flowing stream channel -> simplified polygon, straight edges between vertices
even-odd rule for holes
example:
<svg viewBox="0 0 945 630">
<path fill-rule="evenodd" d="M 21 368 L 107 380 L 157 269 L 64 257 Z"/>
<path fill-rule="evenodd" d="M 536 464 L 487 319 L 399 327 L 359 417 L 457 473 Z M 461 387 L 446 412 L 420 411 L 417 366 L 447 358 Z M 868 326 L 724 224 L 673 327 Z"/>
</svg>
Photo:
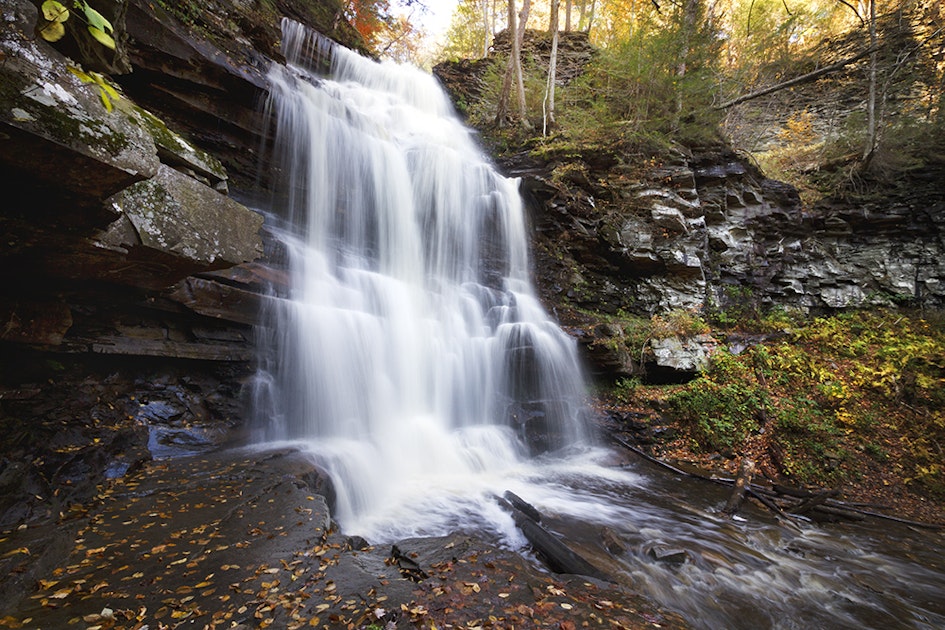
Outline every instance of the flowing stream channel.
<svg viewBox="0 0 945 630">
<path fill-rule="evenodd" d="M 493 497 L 511 489 L 546 515 L 548 525 L 597 565 L 684 616 L 697 628 L 945 628 L 945 571 L 941 535 L 898 527 L 784 525 L 759 512 L 734 522 L 717 512 L 727 498 L 690 480 L 669 479 L 638 461 L 620 465 L 621 456 L 596 443 L 586 421 L 585 387 L 575 344 L 545 313 L 530 286 L 525 219 L 517 181 L 500 176 L 455 114 L 434 78 L 412 67 L 370 61 L 331 43 L 291 21 L 284 22 L 284 48 L 289 64 L 272 68 L 269 110 L 276 130 L 274 164 L 276 196 L 273 224 L 289 271 L 288 287 L 274 293 L 261 334 L 262 353 L 255 391 L 259 442 L 301 446 L 332 478 L 337 499 L 333 516 L 346 532 L 376 543 L 470 530 L 524 552 L 527 543 Z"/>
</svg>

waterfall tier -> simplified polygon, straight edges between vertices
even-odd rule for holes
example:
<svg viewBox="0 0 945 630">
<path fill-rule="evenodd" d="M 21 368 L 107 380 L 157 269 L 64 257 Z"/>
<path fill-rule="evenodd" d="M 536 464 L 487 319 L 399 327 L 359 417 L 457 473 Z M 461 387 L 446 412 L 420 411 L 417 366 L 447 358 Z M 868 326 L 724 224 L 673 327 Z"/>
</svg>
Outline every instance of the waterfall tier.
<svg viewBox="0 0 945 630">
<path fill-rule="evenodd" d="M 272 68 L 270 110 L 276 131 L 277 203 L 291 278 L 291 292 L 274 300 L 266 329 L 257 408 L 265 418 L 266 440 L 306 440 L 333 477 L 338 494 L 337 519 L 351 526 L 393 500 L 407 487 L 431 487 L 448 478 L 463 479 L 513 468 L 531 456 L 567 450 L 586 442 L 582 402 L 584 387 L 574 342 L 547 316 L 530 287 L 525 219 L 517 181 L 499 175 L 453 112 L 448 100 L 433 77 L 413 67 L 370 61 L 325 40 L 295 22 L 284 24 L 284 45 L 290 65 Z"/>
</svg>

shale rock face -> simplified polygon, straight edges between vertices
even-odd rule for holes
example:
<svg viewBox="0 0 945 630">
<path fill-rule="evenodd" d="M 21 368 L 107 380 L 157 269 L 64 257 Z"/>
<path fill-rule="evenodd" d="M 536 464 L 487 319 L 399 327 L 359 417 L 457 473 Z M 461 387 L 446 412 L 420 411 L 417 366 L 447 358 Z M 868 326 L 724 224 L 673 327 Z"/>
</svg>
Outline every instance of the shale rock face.
<svg viewBox="0 0 945 630">
<path fill-rule="evenodd" d="M 758 311 L 776 306 L 814 313 L 854 307 L 901 305 L 940 307 L 945 304 L 945 202 L 935 182 L 945 177 L 942 165 L 932 159 L 923 171 L 915 172 L 871 198 L 828 199 L 805 208 L 793 187 L 767 178 L 745 158 L 724 145 L 656 150 L 619 140 L 586 142 L 581 138 L 550 138 L 544 142 L 507 150 L 498 159 L 506 174 L 519 177 L 533 218 L 536 279 L 544 301 L 585 345 L 593 372 L 614 375 L 638 374 L 647 362 L 688 373 L 701 360 L 701 349 L 682 358 L 658 358 L 650 341 L 629 340 L 609 320 L 623 313 L 647 317 L 672 311 Z M 483 78 L 492 59 L 444 64 L 434 69 L 459 106 L 480 97 Z M 578 38 L 564 39 L 561 51 L 568 69 L 561 82 L 571 80 L 593 56 Z M 548 54 L 539 35 L 526 39 L 527 56 L 541 66 Z M 674 341 L 686 346 L 691 340 L 680 338 Z"/>
<path fill-rule="evenodd" d="M 53 46 L 35 34 L 40 17 L 35 4 L 26 0 L 0 0 L 0 186 L 5 194 L 0 209 L 0 429 L 0 489 L 0 529 L 61 519 L 95 492 L 97 485 L 171 449 L 210 447 L 226 429 L 241 424 L 244 404 L 240 391 L 254 355 L 250 313 L 259 311 L 260 274 L 225 272 L 262 256 L 262 216 L 227 196 L 230 175 L 218 159 L 181 134 L 159 114 L 146 109 L 103 72 L 131 71 L 124 28 L 127 2 L 93 2 L 115 25 L 119 51 L 86 56 L 82 23 L 68 24 L 67 37 Z M 241 293 L 242 301 L 213 300 L 228 292 Z M 246 135 L 245 142 L 259 147 L 260 139 Z M 172 410 L 160 417 L 146 410 Z"/>
<path fill-rule="evenodd" d="M 779 306 L 817 312 L 840 308 L 909 303 L 936 306 L 945 304 L 941 282 L 945 275 L 945 201 L 893 197 L 887 205 L 866 204 L 855 207 L 831 200 L 805 211 L 792 187 L 767 179 L 730 150 L 718 149 L 700 155 L 680 150 L 672 160 L 642 168 L 633 155 L 611 154 L 609 162 L 595 155 L 595 163 L 549 160 L 524 165 L 507 163 L 507 171 L 524 177 L 523 185 L 532 198 L 539 256 L 548 256 L 540 266 L 543 292 L 551 302 L 564 301 L 588 309 L 614 314 L 619 309 L 647 316 L 676 309 L 726 308 L 752 302 L 759 306 Z M 562 178 L 566 172 L 581 173 L 580 177 Z M 568 243 L 565 251 L 556 243 Z"/>
</svg>

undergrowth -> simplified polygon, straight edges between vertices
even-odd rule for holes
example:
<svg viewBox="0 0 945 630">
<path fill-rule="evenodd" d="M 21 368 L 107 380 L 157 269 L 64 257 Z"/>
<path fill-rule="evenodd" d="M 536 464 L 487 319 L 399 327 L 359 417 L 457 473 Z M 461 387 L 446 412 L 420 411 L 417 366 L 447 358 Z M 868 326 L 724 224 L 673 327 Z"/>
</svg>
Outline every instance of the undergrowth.
<svg viewBox="0 0 945 630">
<path fill-rule="evenodd" d="M 699 380 L 664 391 L 666 410 L 688 433 L 691 450 L 733 456 L 755 450 L 771 460 L 780 472 L 800 483 L 823 485 L 855 480 L 866 473 L 869 463 L 894 464 L 906 483 L 925 492 L 945 498 L 945 325 L 942 320 L 894 311 L 847 313 L 797 322 L 777 340 L 754 346 L 736 355 L 724 350 L 715 356 L 709 369 Z"/>
</svg>

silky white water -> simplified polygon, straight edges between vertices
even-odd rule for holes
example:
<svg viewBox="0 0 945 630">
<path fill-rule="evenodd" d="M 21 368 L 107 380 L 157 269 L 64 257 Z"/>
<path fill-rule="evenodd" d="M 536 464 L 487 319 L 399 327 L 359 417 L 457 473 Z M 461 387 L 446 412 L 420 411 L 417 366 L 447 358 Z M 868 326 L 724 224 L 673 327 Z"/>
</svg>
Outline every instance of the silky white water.
<svg viewBox="0 0 945 630">
<path fill-rule="evenodd" d="M 346 532 L 377 542 L 471 530 L 508 546 L 525 549 L 524 540 L 492 497 L 509 489 L 540 508 L 546 524 L 617 580 L 681 613 L 694 628 L 939 628 L 945 626 L 943 535 L 916 533 L 905 528 L 785 526 L 746 506 L 747 520 L 735 521 L 718 515 L 728 496 L 716 487 L 612 466 L 613 454 L 591 445 L 582 419 L 584 386 L 574 344 L 543 312 L 529 284 L 525 224 L 516 181 L 499 176 L 457 119 L 433 78 L 410 67 L 373 63 L 286 22 L 283 45 L 290 65 L 272 68 L 270 112 L 274 127 L 274 224 L 288 272 L 286 282 L 268 301 L 267 324 L 260 328 L 260 365 L 255 390 L 259 441 L 303 448 L 332 476 L 337 497 L 333 515 Z M 653 548 L 679 549 L 686 559 L 678 565 L 654 560 Z M 620 547 L 604 550 L 600 541 L 604 530 Z"/>
<path fill-rule="evenodd" d="M 271 70 L 271 114 L 274 121 L 278 191 L 290 285 L 286 294 L 273 299 L 256 407 L 266 416 L 265 439 L 303 441 L 332 476 L 338 494 L 334 517 L 350 532 L 372 537 L 441 530 L 462 513 L 498 512 L 491 498 L 509 479 L 541 476 L 533 457 L 553 459 L 588 447 L 582 404 L 584 386 L 574 344 L 545 313 L 530 287 L 525 220 L 517 182 L 496 172 L 457 117 L 434 78 L 407 65 L 379 64 L 332 45 L 294 22 L 285 22 L 283 45 L 291 65 Z"/>
</svg>

